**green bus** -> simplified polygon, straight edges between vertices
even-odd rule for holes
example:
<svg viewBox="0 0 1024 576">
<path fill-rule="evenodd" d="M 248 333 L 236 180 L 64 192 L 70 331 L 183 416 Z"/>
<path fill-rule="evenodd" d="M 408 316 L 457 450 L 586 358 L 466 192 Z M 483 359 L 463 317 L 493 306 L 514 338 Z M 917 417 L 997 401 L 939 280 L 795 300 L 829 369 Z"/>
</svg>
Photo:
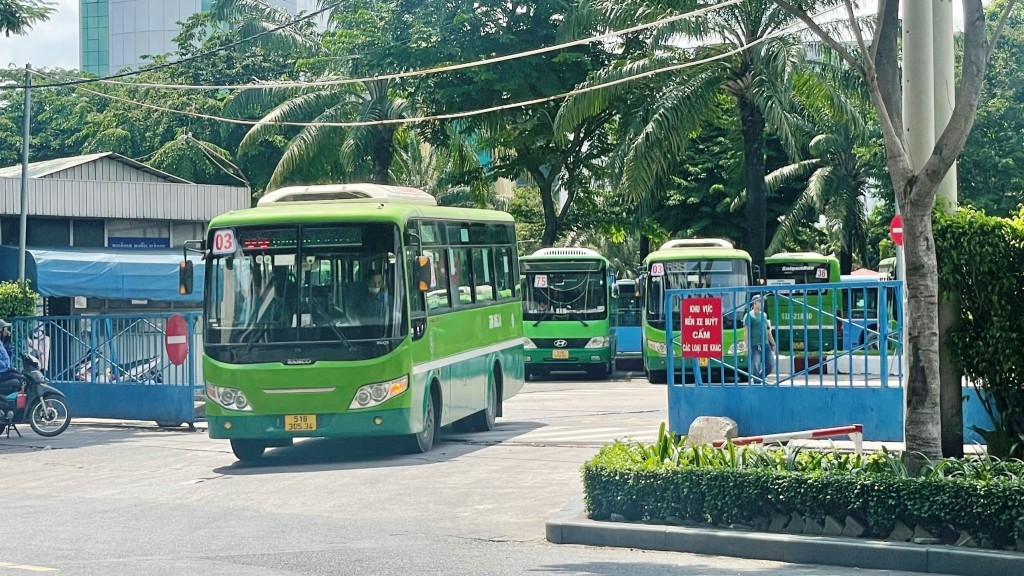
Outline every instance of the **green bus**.
<svg viewBox="0 0 1024 576">
<path fill-rule="evenodd" d="M 442 425 L 480 431 L 491 429 L 504 401 L 516 394 L 524 384 L 522 310 L 514 222 L 508 214 L 495 211 L 438 207 L 432 196 L 416 189 L 363 184 L 287 187 L 262 196 L 255 208 L 230 212 L 212 219 L 206 239 L 185 246 L 205 253 L 205 273 L 202 351 L 210 438 L 230 439 L 233 452 L 242 461 L 259 459 L 267 447 L 288 446 L 297 437 L 393 436 L 410 453 L 429 451 Z M 187 261 L 182 263 L 181 292 L 191 291 L 192 271 Z"/>
<path fill-rule="evenodd" d="M 780 354 L 831 352 L 836 346 L 836 321 L 834 315 L 839 307 L 835 289 L 815 289 L 807 285 L 840 283 L 840 264 L 838 258 L 813 252 L 788 252 L 775 254 L 765 259 L 765 283 L 770 286 L 794 286 L 793 290 L 781 290 L 773 293 L 765 308 L 775 330 L 775 338 Z"/>
<path fill-rule="evenodd" d="M 718 239 L 677 239 L 668 241 L 644 260 L 644 279 L 641 297 L 644 303 L 643 326 L 643 352 L 644 368 L 650 383 L 665 383 L 667 379 L 666 362 L 666 317 L 664 307 L 665 290 L 678 289 L 709 289 L 752 286 L 751 257 L 747 252 L 735 249 L 730 242 Z M 728 381 L 745 378 L 736 371 L 747 372 L 747 354 L 743 324 L 747 295 L 741 291 L 735 291 L 722 296 L 723 358 L 718 362 L 703 358 L 698 359 L 703 381 L 718 381 L 723 376 Z M 680 309 L 678 302 L 671 312 L 673 318 L 675 339 L 674 366 L 682 377 L 693 377 L 693 362 L 682 362 L 679 338 Z"/>
<path fill-rule="evenodd" d="M 523 312 L 526 373 L 528 377 L 545 376 L 554 370 L 585 371 L 593 378 L 607 379 L 613 370 L 614 362 L 615 338 L 612 328 L 615 318 L 616 299 L 614 277 L 609 261 L 595 251 L 585 248 L 544 248 L 520 259 L 523 277 Z"/>
</svg>

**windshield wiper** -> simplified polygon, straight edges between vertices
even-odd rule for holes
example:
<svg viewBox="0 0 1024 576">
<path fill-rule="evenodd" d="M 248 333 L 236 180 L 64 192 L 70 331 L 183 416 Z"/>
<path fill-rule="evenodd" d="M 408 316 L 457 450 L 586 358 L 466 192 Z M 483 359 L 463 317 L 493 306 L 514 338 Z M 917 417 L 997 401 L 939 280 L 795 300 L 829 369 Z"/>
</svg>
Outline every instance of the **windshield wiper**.
<svg viewBox="0 0 1024 576">
<path fill-rule="evenodd" d="M 320 311 L 324 318 L 327 318 L 327 323 L 338 338 L 338 340 L 346 346 L 349 351 L 353 350 L 354 348 L 351 342 L 335 324 L 331 319 L 329 314 L 322 303 L 312 298 L 311 301 Z"/>
<path fill-rule="evenodd" d="M 544 321 L 548 319 L 552 316 L 552 312 L 549 312 L 545 314 L 533 324 L 533 328 L 538 326 Z"/>
<path fill-rule="evenodd" d="M 586 322 L 585 322 L 579 313 L 571 309 L 568 309 L 568 313 L 570 314 L 580 322 L 584 327 L 588 327 L 590 325 Z"/>
<path fill-rule="evenodd" d="M 246 340 L 244 344 L 243 353 L 244 356 L 249 355 L 256 342 L 265 334 L 271 325 L 271 322 L 259 321 L 254 328 L 254 330 Z"/>
</svg>

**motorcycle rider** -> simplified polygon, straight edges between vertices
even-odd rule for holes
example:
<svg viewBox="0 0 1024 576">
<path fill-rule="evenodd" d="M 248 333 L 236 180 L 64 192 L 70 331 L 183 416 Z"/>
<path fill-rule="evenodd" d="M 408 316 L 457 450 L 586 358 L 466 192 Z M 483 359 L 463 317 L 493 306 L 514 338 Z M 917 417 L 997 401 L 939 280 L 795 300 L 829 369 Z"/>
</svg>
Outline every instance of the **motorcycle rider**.
<svg viewBox="0 0 1024 576">
<path fill-rule="evenodd" d="M 3 401 L 3 397 L 20 389 L 22 385 L 22 377 L 20 373 L 13 369 L 11 357 L 13 348 L 11 342 L 11 324 L 5 320 L 0 319 L 0 342 L 2 342 L 2 346 L 0 346 L 0 408 L 5 408 L 7 403 Z"/>
</svg>

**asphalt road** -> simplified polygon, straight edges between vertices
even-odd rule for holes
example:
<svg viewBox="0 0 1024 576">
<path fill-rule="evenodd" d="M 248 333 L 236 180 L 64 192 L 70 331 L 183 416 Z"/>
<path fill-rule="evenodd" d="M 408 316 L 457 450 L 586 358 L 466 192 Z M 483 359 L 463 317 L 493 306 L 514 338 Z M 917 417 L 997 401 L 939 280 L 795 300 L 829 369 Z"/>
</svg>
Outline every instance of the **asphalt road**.
<svg viewBox="0 0 1024 576">
<path fill-rule="evenodd" d="M 610 383 L 569 378 L 531 383 L 507 405 L 495 431 L 484 434 L 446 434 L 431 453 L 418 457 L 397 454 L 387 442 L 312 440 L 269 452 L 259 467 L 238 465 L 225 441 L 209 440 L 204 433 L 109 424 L 74 425 L 63 436 L 47 440 L 24 430 L 25 438 L 0 438 L 0 476 L 6 489 L 0 513 L 0 574 L 53 573 L 83 575 L 312 575 L 329 574 L 414 575 L 453 574 L 502 576 L 516 574 L 679 576 L 774 575 L 830 576 L 900 574 L 681 554 L 553 545 L 544 541 L 544 521 L 580 494 L 579 466 L 603 443 L 619 437 L 652 438 L 665 415 L 665 389 L 621 373 Z"/>
</svg>

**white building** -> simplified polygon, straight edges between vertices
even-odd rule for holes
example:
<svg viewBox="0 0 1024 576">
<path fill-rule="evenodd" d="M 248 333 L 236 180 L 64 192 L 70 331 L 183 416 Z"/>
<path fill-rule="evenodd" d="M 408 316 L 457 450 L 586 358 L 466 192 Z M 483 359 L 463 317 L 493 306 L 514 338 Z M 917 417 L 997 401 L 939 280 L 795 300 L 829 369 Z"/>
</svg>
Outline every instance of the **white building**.
<svg viewBox="0 0 1024 576">
<path fill-rule="evenodd" d="M 196 13 L 209 9 L 213 0 L 80 0 L 80 69 L 100 76 L 119 71 L 126 67 L 137 68 L 147 63 L 141 57 L 165 54 L 175 50 L 173 39 L 180 31 L 179 22 L 183 22 Z M 316 0 L 269 0 L 270 4 L 282 8 L 291 14 L 313 10 Z"/>
</svg>

